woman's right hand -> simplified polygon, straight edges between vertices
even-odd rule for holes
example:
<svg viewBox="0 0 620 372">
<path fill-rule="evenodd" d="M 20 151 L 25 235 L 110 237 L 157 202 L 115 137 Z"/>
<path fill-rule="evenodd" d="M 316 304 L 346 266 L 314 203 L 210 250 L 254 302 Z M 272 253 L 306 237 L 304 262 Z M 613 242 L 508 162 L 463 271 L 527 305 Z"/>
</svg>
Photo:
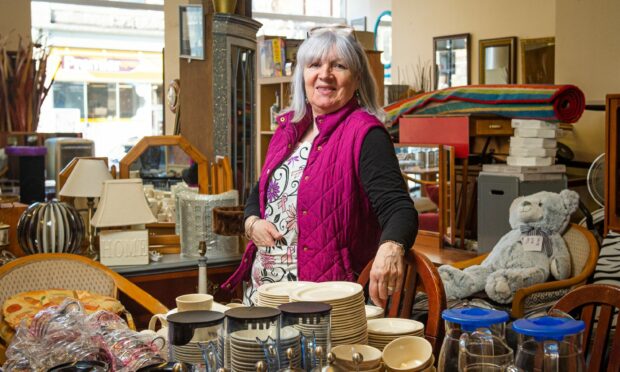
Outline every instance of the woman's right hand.
<svg viewBox="0 0 620 372">
<path fill-rule="evenodd" d="M 245 226 L 248 238 L 253 241 L 255 245 L 266 247 L 274 246 L 276 241 L 282 238 L 283 236 L 277 229 L 274 224 L 264 219 L 260 219 L 259 217 L 251 217 L 246 220 Z"/>
</svg>

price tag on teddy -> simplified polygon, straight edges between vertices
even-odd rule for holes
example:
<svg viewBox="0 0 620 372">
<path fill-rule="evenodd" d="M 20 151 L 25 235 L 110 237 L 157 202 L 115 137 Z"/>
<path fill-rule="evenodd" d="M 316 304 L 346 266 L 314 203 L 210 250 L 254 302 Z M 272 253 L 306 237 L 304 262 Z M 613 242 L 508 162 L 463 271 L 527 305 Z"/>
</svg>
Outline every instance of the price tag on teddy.
<svg viewBox="0 0 620 372">
<path fill-rule="evenodd" d="M 543 243 L 543 236 L 537 235 L 529 235 L 525 236 L 521 236 L 521 242 L 523 247 L 525 251 L 533 251 L 538 252 L 542 251 Z"/>
</svg>

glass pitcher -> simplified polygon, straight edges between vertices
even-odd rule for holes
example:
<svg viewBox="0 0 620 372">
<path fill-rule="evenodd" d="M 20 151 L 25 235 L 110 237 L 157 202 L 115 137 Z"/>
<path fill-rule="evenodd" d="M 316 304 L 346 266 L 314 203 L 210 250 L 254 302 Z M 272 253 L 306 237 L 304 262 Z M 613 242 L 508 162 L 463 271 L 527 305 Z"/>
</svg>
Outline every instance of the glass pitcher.
<svg viewBox="0 0 620 372">
<path fill-rule="evenodd" d="M 518 348 L 515 359 L 515 366 L 524 371 L 545 372 L 581 372 L 586 370 L 584 355 L 581 343 L 582 333 L 585 328 L 585 322 L 567 317 L 541 316 L 543 317 L 519 319 L 513 323 L 513 330 L 519 334 Z"/>
<path fill-rule="evenodd" d="M 444 371 L 449 372 L 458 371 L 459 341 L 462 335 L 467 333 L 470 334 L 476 330 L 499 337 L 500 339 L 505 340 L 505 334 L 506 322 L 509 318 L 508 314 L 503 311 L 471 306 L 466 303 L 467 306 L 459 308 L 450 309 L 442 311 L 442 317 L 445 321 L 445 325 L 446 331 L 439 356 L 438 363 L 438 371 Z"/>
<path fill-rule="evenodd" d="M 459 345 L 458 368 L 459 372 L 482 372 L 505 371 L 516 371 L 513 365 L 514 358 L 514 354 L 512 349 L 506 345 L 505 341 L 501 338 L 484 331 L 475 331 L 471 333 L 463 333 L 460 338 Z"/>
</svg>

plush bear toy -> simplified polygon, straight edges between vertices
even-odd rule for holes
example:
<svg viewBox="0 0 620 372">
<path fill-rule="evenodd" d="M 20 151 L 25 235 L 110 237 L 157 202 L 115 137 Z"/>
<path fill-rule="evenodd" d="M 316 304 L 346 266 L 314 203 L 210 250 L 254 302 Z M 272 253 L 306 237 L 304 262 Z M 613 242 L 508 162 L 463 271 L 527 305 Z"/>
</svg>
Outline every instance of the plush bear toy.
<svg viewBox="0 0 620 372">
<path fill-rule="evenodd" d="M 510 303 L 515 292 L 519 289 L 547 281 L 550 273 L 557 280 L 565 279 L 570 276 L 571 268 L 570 257 L 566 244 L 561 235 L 569 223 L 570 216 L 578 207 L 579 196 L 575 191 L 564 190 L 558 194 L 545 191 L 515 199 L 511 205 L 509 219 L 512 230 L 503 236 L 481 264 L 460 270 L 448 265 L 441 266 L 439 270 L 448 299 L 462 299 L 484 289 L 491 300 L 501 303 Z"/>
</svg>

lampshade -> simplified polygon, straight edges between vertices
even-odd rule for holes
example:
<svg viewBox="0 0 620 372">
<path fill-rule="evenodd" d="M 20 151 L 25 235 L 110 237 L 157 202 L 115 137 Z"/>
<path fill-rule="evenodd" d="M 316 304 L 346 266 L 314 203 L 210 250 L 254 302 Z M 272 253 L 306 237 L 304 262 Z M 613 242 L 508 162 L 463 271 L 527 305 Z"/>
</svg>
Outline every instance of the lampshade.
<svg viewBox="0 0 620 372">
<path fill-rule="evenodd" d="M 100 159 L 79 159 L 63 187 L 59 193 L 60 196 L 77 197 L 99 197 L 102 192 L 102 186 L 104 181 L 113 179 L 104 161 Z"/>
<path fill-rule="evenodd" d="M 91 221 L 92 225 L 98 227 L 110 227 L 143 224 L 156 222 L 156 218 L 153 215 L 149 207 L 144 193 L 141 179 L 122 179 L 118 180 L 108 180 L 103 183 L 103 189 L 97 210 Z"/>
</svg>

